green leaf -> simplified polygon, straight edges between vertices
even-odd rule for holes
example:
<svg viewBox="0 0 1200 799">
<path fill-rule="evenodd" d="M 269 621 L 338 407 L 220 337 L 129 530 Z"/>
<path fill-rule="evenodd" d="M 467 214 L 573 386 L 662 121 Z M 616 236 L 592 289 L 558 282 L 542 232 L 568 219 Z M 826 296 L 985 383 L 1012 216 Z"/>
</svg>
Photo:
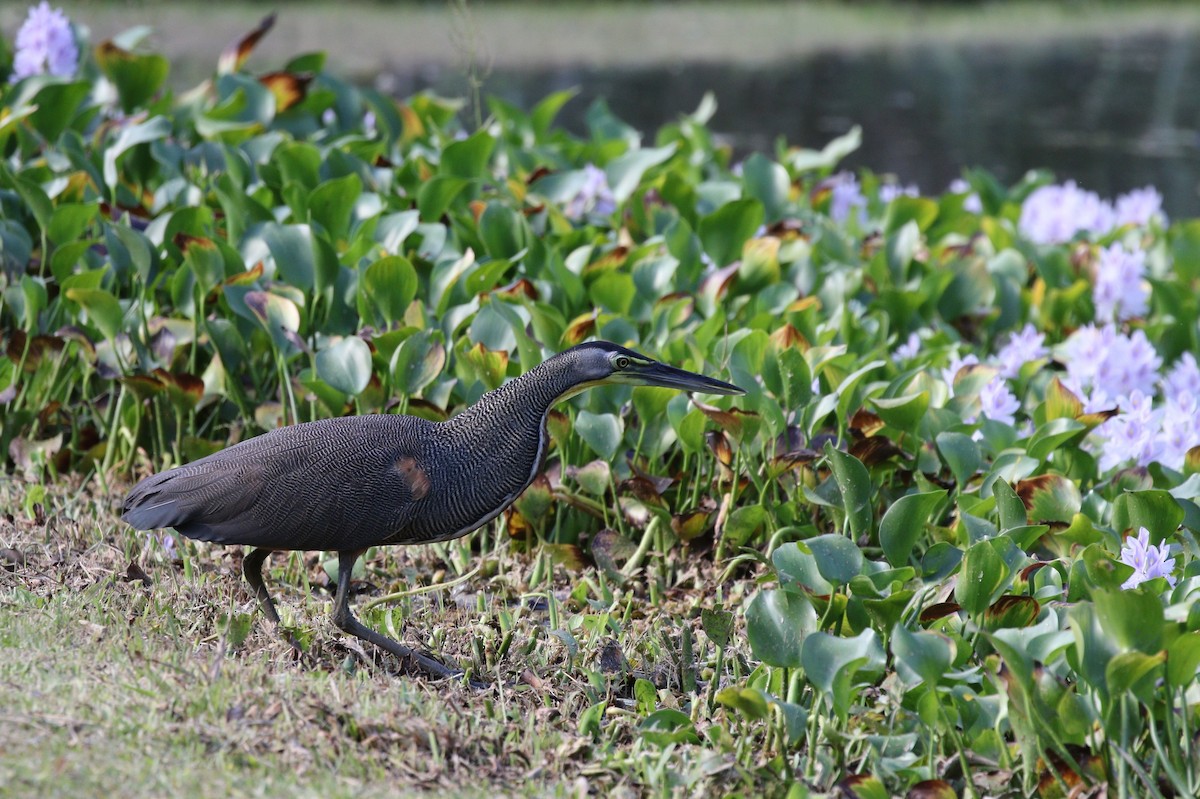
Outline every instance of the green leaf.
<svg viewBox="0 0 1200 799">
<path fill-rule="evenodd" d="M 259 235 L 268 248 L 275 263 L 276 274 L 290 285 L 307 292 L 314 288 L 317 271 L 311 230 L 308 225 L 287 225 L 267 223 L 252 228 L 247 235 L 249 239 Z"/>
<path fill-rule="evenodd" d="M 66 81 L 46 76 L 30 79 L 29 89 L 41 85 L 28 103 L 37 108 L 28 115 L 29 124 L 49 142 L 56 142 L 79 113 L 81 105 L 91 91 L 91 83 L 87 81 Z"/>
<path fill-rule="evenodd" d="M 977 444 L 967 435 L 957 432 L 947 431 L 938 434 L 935 439 L 939 451 L 955 478 L 958 492 L 964 491 L 968 482 L 978 471 L 982 464 L 982 458 Z"/>
<path fill-rule="evenodd" d="M 524 249 L 526 232 L 525 224 L 519 212 L 507 204 L 495 201 L 488 203 L 479 220 L 479 232 L 485 246 L 485 250 L 490 257 L 498 259 L 511 259 Z"/>
<path fill-rule="evenodd" d="M 405 339 L 393 353 L 390 365 L 390 371 L 399 388 L 408 396 L 414 396 L 433 381 L 445 368 L 447 357 L 446 348 L 433 337 L 441 334 L 426 330 L 415 333 Z"/>
<path fill-rule="evenodd" d="M 707 636 L 716 646 L 722 648 L 727 647 L 733 625 L 733 614 L 725 610 L 704 608 L 701 615 L 702 626 Z"/>
<path fill-rule="evenodd" d="M 886 558 L 893 566 L 902 566 L 908 563 L 913 549 L 930 520 L 930 516 L 947 495 L 946 490 L 936 490 L 927 492 L 912 494 L 901 497 L 886 511 L 880 524 L 879 535 L 880 544 Z"/>
<path fill-rule="evenodd" d="M 1081 438 L 1087 431 L 1087 426 L 1073 419 L 1063 418 L 1057 418 L 1049 421 L 1039 427 L 1029 441 L 1027 451 L 1030 456 L 1039 460 L 1046 460 L 1051 454 L 1074 440 Z"/>
<path fill-rule="evenodd" d="M 485 130 L 481 129 L 468 138 L 448 144 L 442 152 L 438 175 L 466 179 L 485 178 L 487 166 L 495 146 L 495 139 Z M 423 216 L 429 218 L 422 209 Z"/>
<path fill-rule="evenodd" d="M 736 546 L 748 545 L 755 537 L 759 535 L 769 518 L 767 511 L 760 505 L 751 505 L 738 508 L 730 514 L 721 531 L 721 537 Z"/>
<path fill-rule="evenodd" d="M 890 235 L 901 229 L 911 221 L 915 221 L 919 230 L 923 232 L 929 229 L 937 217 L 939 210 L 938 203 L 931 199 L 920 197 L 912 197 L 903 195 L 896 198 L 889 204 L 885 218 L 884 227 L 885 234 Z"/>
<path fill-rule="evenodd" d="M 317 353 L 315 361 L 317 375 L 328 384 L 342 393 L 356 396 L 365 389 L 370 380 L 372 369 L 371 352 L 367 344 L 357 336 L 348 336 Z"/>
<path fill-rule="evenodd" d="M 603 458 L 610 460 L 614 457 L 623 437 L 624 429 L 622 420 L 614 414 L 608 413 L 597 414 L 584 410 L 578 413 L 575 424 L 575 430 L 583 441 L 595 452 Z"/>
<path fill-rule="evenodd" d="M 827 442 L 825 451 L 839 489 L 843 506 L 846 513 L 852 535 L 857 538 L 871 533 L 873 517 L 871 502 L 871 483 L 869 474 L 863 463 L 856 458 L 833 447 L 832 443 Z"/>
<path fill-rule="evenodd" d="M 844 158 L 859 148 L 862 140 L 862 126 L 855 125 L 846 133 L 832 140 L 821 150 L 796 149 L 789 153 L 789 165 L 793 171 L 800 172 L 819 170 L 831 170 Z"/>
<path fill-rule="evenodd" d="M 637 188 L 647 170 L 666 161 L 674 154 L 676 147 L 673 143 L 663 147 L 632 150 L 608 163 L 605 170 L 608 183 L 615 202 L 619 205 L 629 198 Z"/>
<path fill-rule="evenodd" d="M 803 543 L 811 551 L 821 576 L 835 585 L 845 585 L 861 573 L 864 559 L 862 553 L 853 541 L 839 534 L 833 533 L 806 539 Z"/>
<path fill-rule="evenodd" d="M 417 193 L 417 204 L 422 220 L 429 222 L 435 222 L 439 220 L 456 197 L 469 185 L 471 181 L 458 177 L 443 175 L 437 175 L 423 183 Z"/>
<path fill-rule="evenodd" d="M 849 709 L 856 677 L 859 671 L 874 673 L 881 671 L 885 664 L 885 654 L 874 630 L 867 629 L 854 638 L 844 638 L 821 632 L 810 634 L 803 642 L 801 658 L 801 664 L 809 681 L 831 700 L 835 713 L 844 723 Z"/>
<path fill-rule="evenodd" d="M 418 280 L 414 267 L 406 258 L 396 255 L 382 257 L 364 269 L 359 291 L 368 308 L 373 308 L 382 327 L 390 327 L 403 318 L 417 291 Z"/>
<path fill-rule="evenodd" d="M 1007 583 L 1011 570 L 997 552 L 992 540 L 984 540 L 972 545 L 965 553 L 954 593 L 957 602 L 972 616 L 978 616 L 985 612 Z"/>
<path fill-rule="evenodd" d="M 1186 688 L 1196 679 L 1197 673 L 1200 668 L 1200 632 L 1192 631 L 1181 635 L 1169 644 L 1167 648 L 1167 681 L 1173 688 Z"/>
<path fill-rule="evenodd" d="M 999 528 L 1001 532 L 1027 526 L 1028 522 L 1028 516 L 1024 503 L 1009 484 L 1002 479 L 996 479 L 991 486 L 995 499 L 999 522 Z"/>
<path fill-rule="evenodd" d="M 1135 536 L 1143 526 L 1148 529 L 1152 543 L 1156 543 L 1175 533 L 1184 518 L 1185 512 L 1177 500 L 1167 491 L 1155 489 L 1139 491 L 1128 491 L 1119 495 L 1113 502 L 1113 528 L 1119 532 L 1129 532 Z"/>
<path fill-rule="evenodd" d="M 949 638 L 936 632 L 922 631 L 912 632 L 902 624 L 897 624 L 893 629 L 890 643 L 898 674 L 905 683 L 912 686 L 923 682 L 935 687 L 954 662 L 956 651 L 955 643 Z"/>
<path fill-rule="evenodd" d="M 912 433 L 917 432 L 920 422 L 924 418 L 930 403 L 930 395 L 928 391 L 922 391 L 918 393 L 892 398 L 873 398 L 869 401 L 875 407 L 878 414 L 888 425 L 900 431 Z"/>
<path fill-rule="evenodd" d="M 65 291 L 68 299 L 81 305 L 87 313 L 92 322 L 100 331 L 105 338 L 111 341 L 116 339 L 117 335 L 123 331 L 123 311 L 116 297 L 106 290 L 97 288 L 70 288 Z"/>
<path fill-rule="evenodd" d="M 772 563 L 778 574 L 780 581 L 785 587 L 791 582 L 800 585 L 817 595 L 827 595 L 833 593 L 833 587 L 820 573 L 813 555 L 808 550 L 801 550 L 797 542 L 789 542 L 778 547 L 772 555 Z"/>
<path fill-rule="evenodd" d="M 745 611 L 747 638 L 754 656 L 768 665 L 782 667 L 800 667 L 804 637 L 818 629 L 818 621 L 815 610 L 807 598 L 789 591 L 773 589 L 763 589 L 756 594 Z"/>
<path fill-rule="evenodd" d="M 736 711 L 746 719 L 752 721 L 759 721 L 767 717 L 769 710 L 768 704 L 762 692 L 749 688 L 740 688 L 733 686 L 728 686 L 718 691 L 715 696 L 716 701 L 723 706 Z"/>
<path fill-rule="evenodd" d="M 95 50 L 97 64 L 116 88 L 123 112 L 132 114 L 152 98 L 165 81 L 169 73 L 170 65 L 167 59 L 157 54 L 137 54 L 121 48 L 110 40 L 102 43 Z"/>
<path fill-rule="evenodd" d="M 328 232 L 331 242 L 335 243 L 347 237 L 354 208 L 362 192 L 362 182 L 357 174 L 351 173 L 342 177 L 329 180 L 319 185 L 311 194 L 308 206 L 312 220 L 318 224 Z"/>
<path fill-rule="evenodd" d="M 785 168 L 760 153 L 754 153 L 743 161 L 742 179 L 745 185 L 747 195 L 758 200 L 763 205 L 766 223 L 776 222 L 782 217 L 789 198 L 791 181 Z"/>
<path fill-rule="evenodd" d="M 1154 593 L 1142 590 L 1097 590 L 1092 593 L 1097 618 L 1101 628 L 1121 651 L 1137 650 L 1149 654 L 1157 653 L 1163 647 L 1164 613 L 1161 601 Z"/>
<path fill-rule="evenodd" d="M 530 113 L 530 119 L 535 132 L 539 138 L 545 137 L 558 113 L 565 104 L 579 93 L 579 88 L 571 88 L 550 94 L 537 104 Z"/>
<path fill-rule="evenodd" d="M 700 739 L 688 715 L 674 708 L 663 708 L 648 714 L 638 726 L 638 731 L 643 740 L 658 746 L 664 747 L 681 744 L 700 744 Z M 648 681 L 642 680 L 638 682 L 645 682 L 653 687 Z"/>
<path fill-rule="evenodd" d="M 122 156 L 132 148 L 165 138 L 171 133 L 171 121 L 164 116 L 155 116 L 143 122 L 126 126 L 121 131 L 116 140 L 103 149 L 103 175 L 105 183 L 111 195 L 115 195 L 119 183 L 118 162 Z"/>
<path fill-rule="evenodd" d="M 1167 658 L 1167 652 L 1148 654 L 1140 652 L 1124 652 L 1113 658 L 1106 667 L 1106 679 L 1109 691 L 1116 695 L 1133 692 L 1146 677 L 1157 671 Z"/>
<path fill-rule="evenodd" d="M 727 203 L 700 220 L 698 231 L 704 249 L 718 266 L 726 266 L 741 257 L 744 244 L 752 236 L 762 223 L 764 218 L 764 210 L 761 202 L 751 197 Z"/>
</svg>

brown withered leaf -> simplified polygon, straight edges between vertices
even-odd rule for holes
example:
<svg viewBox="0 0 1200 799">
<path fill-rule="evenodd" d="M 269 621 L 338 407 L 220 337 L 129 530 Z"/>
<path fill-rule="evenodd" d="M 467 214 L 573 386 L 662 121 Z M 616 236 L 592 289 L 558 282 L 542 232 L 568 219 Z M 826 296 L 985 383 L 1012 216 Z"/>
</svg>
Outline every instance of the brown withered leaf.
<svg viewBox="0 0 1200 799">
<path fill-rule="evenodd" d="M 579 546 L 572 544 L 547 544 L 540 545 L 542 549 L 550 555 L 552 560 L 556 565 L 560 565 L 571 572 L 578 572 L 584 570 L 589 565 L 587 560 Z"/>
<path fill-rule="evenodd" d="M 195 246 L 203 249 L 214 250 L 217 246 L 212 239 L 205 237 L 194 236 L 181 231 L 176 233 L 172 239 L 172 243 L 185 255 L 191 247 Z"/>
<path fill-rule="evenodd" d="M 597 566 L 603 569 L 611 576 L 619 576 L 623 580 L 621 573 L 621 567 L 636 551 L 637 547 L 628 539 L 616 531 L 609 528 L 604 528 L 592 536 L 589 547 L 592 556 Z"/>
<path fill-rule="evenodd" d="M 733 408 L 726 410 L 700 402 L 692 398 L 693 405 L 724 430 L 728 430 L 735 438 L 740 438 L 747 422 L 758 423 L 759 417 L 757 413 L 739 408 Z"/>
<path fill-rule="evenodd" d="M 651 482 L 654 486 L 655 492 L 659 495 L 663 494 L 669 487 L 677 481 L 672 477 L 653 475 L 642 470 L 632 458 L 627 458 L 627 462 L 633 474 L 640 478 Z"/>
<path fill-rule="evenodd" d="M 477 225 L 483 213 L 487 206 L 487 203 L 481 200 L 473 200 L 467 205 Z"/>
<path fill-rule="evenodd" d="M 610 638 L 603 643 L 598 660 L 598 665 L 601 672 L 607 674 L 626 674 L 631 668 L 618 642 Z"/>
<path fill-rule="evenodd" d="M 1090 428 L 1096 427 L 1119 414 L 1119 408 L 1114 408 L 1106 410 L 1082 414 L 1076 418 L 1078 421 Z"/>
<path fill-rule="evenodd" d="M 905 799 L 958 799 L 958 795 L 950 783 L 940 779 L 921 780 L 913 785 L 906 794 Z"/>
<path fill-rule="evenodd" d="M 0 551 L 0 561 L 5 569 L 10 572 L 14 571 L 19 567 L 23 567 L 27 564 L 27 559 L 24 553 L 18 550 L 11 548 L 2 548 Z"/>
<path fill-rule="evenodd" d="M 659 491 L 651 480 L 640 476 L 634 476 L 620 482 L 617 489 L 621 493 L 630 494 L 645 503 L 660 506 L 664 504 Z"/>
<path fill-rule="evenodd" d="M 443 408 L 428 400 L 421 398 L 409 398 L 406 413 L 437 422 L 446 421 L 449 417 L 449 413 Z M 388 409 L 393 408 L 400 401 L 396 399 L 388 403 Z"/>
<path fill-rule="evenodd" d="M 542 165 L 533 170 L 526 179 L 526 184 L 531 185 L 539 179 L 554 173 L 549 167 Z"/>
<path fill-rule="evenodd" d="M 553 506 L 553 495 L 548 477 L 545 473 L 540 473 L 514 503 L 514 507 L 528 520 L 535 523 L 544 518 Z"/>
<path fill-rule="evenodd" d="M 769 226 L 767 230 L 768 234 L 785 240 L 789 240 L 795 238 L 807 238 L 803 233 L 803 225 L 800 220 L 792 218 L 786 218 L 778 221 Z"/>
<path fill-rule="evenodd" d="M 810 309 L 821 310 L 822 304 L 818 297 L 811 295 L 799 298 L 788 305 L 786 309 L 786 313 L 794 313 L 803 312 Z"/>
<path fill-rule="evenodd" d="M 58 336 L 36 335 L 29 339 L 23 330 L 15 329 L 10 332 L 5 350 L 7 357 L 14 363 L 20 363 L 25 356 L 25 370 L 31 372 L 36 370 L 38 364 L 45 355 L 59 353 L 65 346 L 65 341 Z"/>
<path fill-rule="evenodd" d="M 705 534 L 712 527 L 714 520 L 714 515 L 718 509 L 717 503 L 709 495 L 703 495 L 697 508 L 672 516 L 671 523 L 672 530 L 677 537 L 686 542 L 694 540 Z"/>
<path fill-rule="evenodd" d="M 990 630 L 1005 628 L 1022 628 L 1030 626 L 1036 621 L 1041 606 L 1037 600 L 1029 596 L 1006 595 L 999 597 L 984 613 L 984 626 Z"/>
<path fill-rule="evenodd" d="M 514 506 L 511 506 L 504 511 L 505 527 L 511 539 L 523 540 L 533 535 L 534 530 L 528 519 Z"/>
<path fill-rule="evenodd" d="M 161 368 L 156 368 L 153 372 L 153 376 L 158 379 L 166 389 L 169 399 L 174 403 L 183 407 L 193 407 L 203 397 L 204 389 L 204 383 L 199 377 L 185 372 L 169 372 Z"/>
<path fill-rule="evenodd" d="M 258 43 L 273 27 L 276 19 L 276 13 L 271 13 L 260 21 L 258 26 L 240 39 L 225 48 L 219 58 L 217 71 L 221 74 L 226 74 L 238 71 L 242 66 Z"/>
<path fill-rule="evenodd" d="M 583 277 L 591 277 L 601 273 L 618 269 L 625 265 L 629 254 L 629 247 L 624 245 L 618 245 L 584 267 L 583 272 Z"/>
<path fill-rule="evenodd" d="M 1032 477 L 1018 481 L 1014 487 L 1017 494 L 1024 504 L 1027 511 L 1032 509 L 1034 492 L 1043 489 L 1049 490 L 1061 478 L 1056 475 L 1046 474 Z"/>
<path fill-rule="evenodd" d="M 308 88 L 314 77 L 312 74 L 301 74 L 282 71 L 266 73 L 258 78 L 259 82 L 268 88 L 275 98 L 277 112 L 282 112 L 302 102 L 306 97 Z"/>
<path fill-rule="evenodd" d="M 164 384 L 155 376 L 148 374 L 139 374 L 123 377 L 119 380 L 130 389 L 139 400 L 145 400 L 165 390 Z"/>
<path fill-rule="evenodd" d="M 740 260 L 714 272 L 703 282 L 700 289 L 702 294 L 712 297 L 717 300 L 724 298 L 741 265 Z"/>
<path fill-rule="evenodd" d="M 76 326 L 64 326 L 55 331 L 54 335 L 62 339 L 65 343 L 69 341 L 73 341 L 77 344 L 86 352 L 88 359 L 94 361 L 95 357 L 95 344 L 82 329 Z"/>
<path fill-rule="evenodd" d="M 62 408 L 61 402 L 57 400 L 52 400 L 38 412 L 37 417 L 40 426 L 47 427 L 54 423 L 56 416 Z"/>
<path fill-rule="evenodd" d="M 1028 582 L 1029 578 L 1037 571 L 1049 565 L 1051 563 L 1047 561 L 1037 561 L 1023 568 L 1019 573 L 1019 579 L 1022 581 Z"/>
<path fill-rule="evenodd" d="M 873 436 L 873 437 L 857 440 L 851 443 L 848 452 L 869 467 L 885 461 L 895 457 L 899 457 L 904 460 L 912 460 L 912 456 L 900 448 L 889 438 L 885 436 Z"/>
<path fill-rule="evenodd" d="M 821 457 L 821 453 L 811 449 L 801 448 L 774 456 L 770 462 L 770 473 L 775 477 L 800 466 L 808 465 Z"/>
<path fill-rule="evenodd" d="M 146 572 L 135 562 L 131 561 L 128 565 L 123 580 L 126 582 L 140 582 L 144 586 L 150 586 L 153 582 Z"/>
<path fill-rule="evenodd" d="M 597 309 L 577 317 L 568 324 L 562 336 L 562 343 L 571 346 L 578 344 L 594 332 L 598 313 Z"/>
<path fill-rule="evenodd" d="M 256 282 L 263 276 L 264 270 L 263 262 L 260 261 L 250 268 L 238 274 L 232 275 L 224 280 L 221 285 L 224 286 L 239 286 L 250 285 Z"/>
<path fill-rule="evenodd" d="M 34 441 L 21 436 L 15 437 L 9 442 L 9 456 L 19 469 L 26 472 L 32 471 L 34 467 L 33 459 L 35 455 L 39 453 L 51 458 L 62 449 L 63 437 L 61 432 L 46 439 Z"/>
<path fill-rule="evenodd" d="M 787 323 L 770 334 L 770 342 L 775 348 L 780 350 L 792 348 L 796 348 L 804 352 L 810 349 L 810 343 L 802 333 L 791 324 Z"/>
<path fill-rule="evenodd" d="M 852 416 L 848 424 L 850 431 L 858 437 L 868 437 L 873 435 L 885 426 L 884 421 L 875 413 L 865 408 L 859 408 Z"/>
<path fill-rule="evenodd" d="M 501 297 L 517 299 L 518 298 L 527 298 L 533 300 L 538 300 L 540 296 L 536 288 L 532 282 L 525 278 L 521 278 L 508 285 L 495 290 L 493 293 Z"/>
<path fill-rule="evenodd" d="M 711 431 L 706 434 L 706 441 L 710 449 L 716 457 L 719 463 L 726 467 L 731 467 L 733 459 L 733 451 L 728 436 L 722 431 Z"/>
<path fill-rule="evenodd" d="M 940 619 L 951 615 L 960 611 L 961 607 L 958 603 L 950 602 L 940 602 L 929 606 L 922 611 L 919 618 L 922 623 L 926 623 Z"/>
</svg>

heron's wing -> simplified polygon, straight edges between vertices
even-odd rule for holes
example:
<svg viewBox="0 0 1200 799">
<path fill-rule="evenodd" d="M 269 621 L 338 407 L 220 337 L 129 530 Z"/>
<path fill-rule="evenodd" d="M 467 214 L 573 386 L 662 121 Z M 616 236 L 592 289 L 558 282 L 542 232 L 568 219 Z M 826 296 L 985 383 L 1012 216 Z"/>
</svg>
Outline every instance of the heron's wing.
<svg viewBox="0 0 1200 799">
<path fill-rule="evenodd" d="M 351 417 L 288 427 L 254 438 L 188 465 L 153 476 L 139 483 L 126 498 L 122 518 L 139 529 L 170 527 L 199 540 L 287 549 L 357 549 L 376 544 L 402 528 L 415 503 L 429 491 L 420 455 L 419 434 L 401 422 L 408 417 Z"/>
</svg>

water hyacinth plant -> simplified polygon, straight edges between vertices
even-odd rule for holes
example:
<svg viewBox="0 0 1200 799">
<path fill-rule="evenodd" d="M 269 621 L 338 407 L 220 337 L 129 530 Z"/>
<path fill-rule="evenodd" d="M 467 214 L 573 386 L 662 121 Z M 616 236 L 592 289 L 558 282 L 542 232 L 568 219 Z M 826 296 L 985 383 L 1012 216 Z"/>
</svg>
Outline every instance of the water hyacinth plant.
<svg viewBox="0 0 1200 799">
<path fill-rule="evenodd" d="M 739 792 L 774 795 L 1067 795 L 1073 785 L 1125 795 L 1197 795 L 1196 680 L 1200 662 L 1196 530 L 1200 528 L 1200 370 L 1197 366 L 1200 220 L 1168 220 L 1152 188 L 1110 202 L 1038 171 L 1009 187 L 975 170 L 941 196 L 925 196 L 890 178 L 838 170 L 864 133 L 856 129 L 816 150 L 784 145 L 738 164 L 709 128 L 715 98 L 652 134 L 635 131 L 597 102 L 582 136 L 554 124 L 571 91 L 524 110 L 491 97 L 483 125 L 464 124 L 459 102 L 425 94 L 395 100 L 327 73 L 322 53 L 303 54 L 263 75 L 245 70 L 246 57 L 272 20 L 227 49 L 210 81 L 174 95 L 162 57 L 101 41 L 78 66 L 66 57 L 65 20 L 43 3 L 17 35 L 29 52 L 0 91 L 0 438 L 14 511 L 0 531 L 13 629 L 45 620 L 44 603 L 75 601 L 46 587 L 57 532 L 53 480 L 93 474 L 103 486 L 205 454 L 281 424 L 354 413 L 402 411 L 441 420 L 555 352 L 591 337 L 612 340 L 748 388 L 747 397 L 701 402 L 653 388 L 610 387 L 579 396 L 547 419 L 554 444 L 547 470 L 502 518 L 473 538 L 426 553 L 369 555 L 373 585 L 449 570 L 488 593 L 458 609 L 397 594 L 405 613 L 447 614 L 428 643 L 504 685 L 502 701 L 453 693 L 471 724 L 496 723 L 495 741 L 559 734 L 529 791 L 586 777 L 603 790 L 635 783 L 650 792 Z M 237 555 L 139 539 L 107 515 L 80 534 L 122 553 L 119 590 L 172 591 L 148 575 L 181 572 L 175 590 L 215 591 L 198 576 Z M 337 741 L 338 777 L 408 774 L 391 747 L 421 736 L 364 726 L 343 712 L 320 733 Z M 165 652 L 207 625 L 162 616 L 173 603 L 140 600 L 140 631 Z M 248 647 L 270 647 L 231 612 L 210 674 L 246 667 Z M 332 654 L 329 630 L 295 628 L 333 685 L 356 653 Z M 476 764 L 503 754 L 464 743 L 443 766 L 454 784 L 474 782 Z M 253 726 L 231 708 L 195 711 L 232 740 Z M 327 585 L 320 559 L 280 566 L 291 584 Z M 363 767 L 344 755 L 367 741 L 387 752 Z M 258 759 L 298 764 L 266 746 L 228 769 Z M 1 660 L 0 684 L 18 684 L 15 661 Z M 127 702 L 176 689 L 158 680 Z"/>
</svg>

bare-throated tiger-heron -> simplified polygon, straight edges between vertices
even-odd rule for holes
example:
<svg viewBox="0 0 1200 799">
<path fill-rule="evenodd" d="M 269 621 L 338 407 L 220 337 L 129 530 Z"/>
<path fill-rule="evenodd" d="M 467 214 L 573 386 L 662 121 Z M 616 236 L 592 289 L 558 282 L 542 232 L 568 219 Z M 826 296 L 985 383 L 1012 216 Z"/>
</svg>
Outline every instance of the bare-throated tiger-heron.
<svg viewBox="0 0 1200 799">
<path fill-rule="evenodd" d="M 590 342 L 570 348 L 483 396 L 472 406 L 443 423 L 405 415 L 371 415 L 326 419 L 284 427 L 247 440 L 212 455 L 141 480 L 124 500 L 122 519 L 141 531 L 169 527 L 196 540 L 254 547 L 243 560 L 243 572 L 267 616 L 278 627 L 279 617 L 263 579 L 262 566 L 270 552 L 284 550 L 337 550 L 339 570 L 332 617 L 339 629 L 372 643 L 436 677 L 455 676 L 458 672 L 361 624 L 348 608 L 352 567 L 368 546 L 429 543 L 458 538 L 482 526 L 506 509 L 539 474 L 548 448 L 547 415 L 554 404 L 592 386 L 616 383 L 665 387 L 710 394 L 742 394 L 738 386 L 672 367 L 610 342 Z"/>
</svg>

